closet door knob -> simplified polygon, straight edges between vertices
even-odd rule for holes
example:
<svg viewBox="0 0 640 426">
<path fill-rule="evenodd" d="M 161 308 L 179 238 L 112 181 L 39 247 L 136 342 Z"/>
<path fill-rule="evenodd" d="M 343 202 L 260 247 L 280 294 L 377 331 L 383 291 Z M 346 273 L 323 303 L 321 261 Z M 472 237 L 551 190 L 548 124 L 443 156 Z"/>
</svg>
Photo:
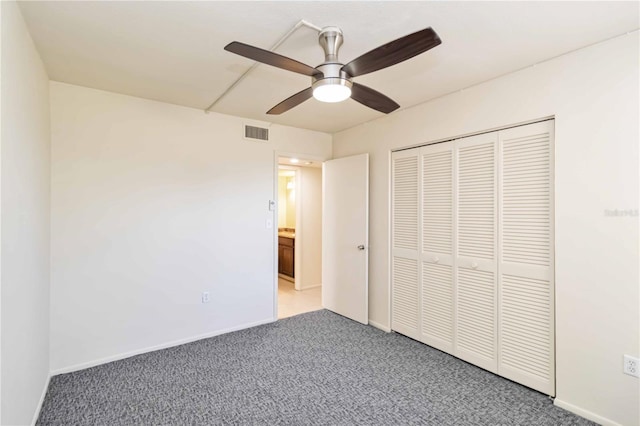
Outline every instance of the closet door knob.
<svg viewBox="0 0 640 426">
<path fill-rule="evenodd" d="M 357 246 L 358 250 L 364 250 L 365 248 L 365 246 L 363 245 L 359 245 Z"/>
<path fill-rule="evenodd" d="M 439 259 L 440 261 L 439 257 L 434 257 L 433 260 L 434 263 L 439 263 Z"/>
<path fill-rule="evenodd" d="M 477 269 L 478 267 L 478 263 L 474 262 L 471 265 L 472 269 Z"/>
</svg>

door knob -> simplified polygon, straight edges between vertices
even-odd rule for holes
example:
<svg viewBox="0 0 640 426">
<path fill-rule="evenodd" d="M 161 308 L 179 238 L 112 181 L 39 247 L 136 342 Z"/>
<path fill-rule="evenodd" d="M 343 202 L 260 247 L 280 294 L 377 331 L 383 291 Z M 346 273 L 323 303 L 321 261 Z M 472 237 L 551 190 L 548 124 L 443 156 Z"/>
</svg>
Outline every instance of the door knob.
<svg viewBox="0 0 640 426">
<path fill-rule="evenodd" d="M 440 260 L 439 257 L 434 257 L 433 260 L 434 263 L 439 263 Z"/>
<path fill-rule="evenodd" d="M 478 267 L 478 263 L 474 262 L 471 264 L 471 266 L 473 269 L 477 269 Z"/>
<path fill-rule="evenodd" d="M 364 250 L 365 248 L 365 246 L 363 245 L 359 245 L 357 246 L 358 250 Z"/>
</svg>

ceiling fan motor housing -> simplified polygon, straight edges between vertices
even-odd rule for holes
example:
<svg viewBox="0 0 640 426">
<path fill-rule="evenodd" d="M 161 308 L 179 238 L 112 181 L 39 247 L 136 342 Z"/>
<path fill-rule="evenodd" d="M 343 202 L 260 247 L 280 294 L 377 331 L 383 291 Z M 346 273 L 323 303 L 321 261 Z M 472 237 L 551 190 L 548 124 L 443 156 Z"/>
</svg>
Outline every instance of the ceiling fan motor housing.
<svg viewBox="0 0 640 426">
<path fill-rule="evenodd" d="M 343 34 L 340 28 L 333 26 L 323 28 L 319 35 L 319 42 L 325 53 L 325 61 L 315 68 L 322 73 L 312 77 L 312 89 L 326 85 L 340 85 L 348 87 L 350 89 L 352 85 L 351 77 L 346 72 L 342 71 L 343 64 L 338 61 L 338 51 L 343 42 Z"/>
</svg>

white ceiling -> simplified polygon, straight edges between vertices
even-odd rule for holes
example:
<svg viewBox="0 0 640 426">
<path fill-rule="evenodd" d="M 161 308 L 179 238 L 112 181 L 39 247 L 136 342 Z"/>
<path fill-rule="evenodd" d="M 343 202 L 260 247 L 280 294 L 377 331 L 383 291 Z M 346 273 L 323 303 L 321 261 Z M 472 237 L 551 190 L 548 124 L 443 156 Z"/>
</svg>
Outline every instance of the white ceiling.
<svg viewBox="0 0 640 426">
<path fill-rule="evenodd" d="M 222 50 L 226 44 L 235 40 L 268 49 L 302 18 L 320 27 L 334 25 L 343 29 L 346 41 L 339 52 L 343 64 L 382 44 L 429 26 L 439 34 L 443 42 L 431 51 L 395 66 L 354 79 L 387 95 L 406 108 L 618 35 L 635 30 L 639 27 L 639 2 L 382 2 L 378 1 L 336 2 L 177 2 L 107 2 L 21 2 L 21 9 L 51 79 L 59 81 L 201 109 L 205 109 L 231 85 L 254 62 Z M 326 132 L 335 132 L 383 116 L 351 100 L 336 104 L 324 104 L 313 99 L 279 116 L 269 116 L 264 113 L 278 102 L 311 85 L 307 77 L 261 64 L 212 109 L 217 112 Z M 275 51 L 315 67 L 324 59 L 315 31 L 303 26 Z"/>
</svg>

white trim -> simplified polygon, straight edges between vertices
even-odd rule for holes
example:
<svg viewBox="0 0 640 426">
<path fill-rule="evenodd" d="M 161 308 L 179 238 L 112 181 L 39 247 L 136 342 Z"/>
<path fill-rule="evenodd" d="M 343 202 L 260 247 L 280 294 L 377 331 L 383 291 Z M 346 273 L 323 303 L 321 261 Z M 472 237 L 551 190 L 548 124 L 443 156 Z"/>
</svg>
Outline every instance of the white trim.
<svg viewBox="0 0 640 426">
<path fill-rule="evenodd" d="M 44 387 L 33 417 L 31 423 L 32 426 L 36 426 L 35 425 L 39 417 L 43 404 L 47 392 L 49 387 L 50 381 L 52 375 L 49 373 L 46 380 L 45 385 Z"/>
<path fill-rule="evenodd" d="M 280 278 L 286 281 L 288 281 L 295 284 L 295 279 L 289 276 L 279 273 L 278 274 L 278 278 Z"/>
<path fill-rule="evenodd" d="M 391 152 L 396 152 L 408 150 L 416 148 L 420 148 L 425 146 L 448 142 L 459 139 L 495 132 L 528 125 L 551 120 L 555 120 L 555 115 L 553 115 L 540 118 L 534 119 L 512 124 L 492 128 L 479 131 L 472 132 L 451 137 L 447 137 L 442 139 L 438 139 L 426 142 L 423 142 L 407 146 L 400 147 L 392 150 Z"/>
<path fill-rule="evenodd" d="M 275 322 L 275 318 L 268 318 L 262 320 L 237 326 L 198 335 L 165 343 L 144 348 L 122 353 L 70 366 L 52 370 L 50 374 L 52 376 L 81 370 L 96 366 L 142 354 L 181 345 L 212 337 L 257 326 Z"/>
<path fill-rule="evenodd" d="M 370 232 L 370 158 L 369 153 L 359 155 L 365 155 L 366 163 L 366 171 L 365 182 L 366 186 L 365 203 L 365 245 L 366 250 L 365 263 L 365 304 L 366 320 L 369 324 L 369 268 L 370 246 L 369 236 Z"/>
<path fill-rule="evenodd" d="M 387 226 L 387 242 L 386 246 L 387 252 L 387 298 L 388 304 L 387 321 L 388 327 L 384 326 L 378 327 L 374 324 L 379 324 L 370 320 L 369 321 L 370 324 L 387 332 L 391 332 L 392 316 L 392 261 L 392 224 L 393 206 L 392 195 L 393 151 L 389 150 L 388 155 L 388 160 L 387 170 L 388 168 L 387 182 L 388 186 L 387 191 L 388 221 Z"/>
<path fill-rule="evenodd" d="M 578 415 L 587 419 L 595 422 L 604 426 L 622 426 L 622 425 L 607 418 L 598 415 L 594 413 L 559 399 L 555 397 L 554 401 L 554 405 Z"/>
<path fill-rule="evenodd" d="M 283 157 L 288 158 L 298 158 L 301 162 L 308 161 L 318 163 L 322 163 L 330 159 L 330 158 L 325 157 L 306 154 L 298 152 L 286 151 L 277 151 L 277 158 Z M 288 167 L 286 166 L 296 167 L 300 166 L 305 167 L 305 164 L 296 163 L 298 164 L 279 164 L 279 166 L 283 166 Z M 312 166 L 313 167 L 321 168 L 322 167 Z"/>
<path fill-rule="evenodd" d="M 303 219 L 304 214 L 301 200 L 303 191 L 302 186 L 302 174 L 303 172 L 300 167 L 296 167 L 295 174 L 295 227 L 294 250 L 294 288 L 297 290 L 302 290 L 303 275 L 302 258 L 302 250 L 304 237 L 304 233 L 302 232 L 304 220 Z"/>
<path fill-rule="evenodd" d="M 273 250 L 272 259 L 272 263 L 274 274 L 272 287 L 273 311 L 273 321 L 277 321 L 278 317 L 278 284 L 278 262 L 279 248 L 278 229 L 280 225 L 278 222 L 279 218 L 279 190 L 278 185 L 279 159 L 277 151 L 274 151 L 273 178 L 272 195 L 273 199 L 269 201 L 275 201 L 275 207 L 273 211 L 272 220 L 273 227 L 272 231 L 272 246 Z"/>
<path fill-rule="evenodd" d="M 315 284 L 317 285 L 313 285 L 305 287 L 304 287 L 298 290 L 299 291 L 304 291 L 312 289 L 321 287 L 323 285 L 321 284 Z"/>
<path fill-rule="evenodd" d="M 370 320 L 369 321 L 369 325 L 386 332 L 389 333 L 391 332 L 391 328 L 387 326 L 381 324 L 377 322 Z"/>
</svg>

